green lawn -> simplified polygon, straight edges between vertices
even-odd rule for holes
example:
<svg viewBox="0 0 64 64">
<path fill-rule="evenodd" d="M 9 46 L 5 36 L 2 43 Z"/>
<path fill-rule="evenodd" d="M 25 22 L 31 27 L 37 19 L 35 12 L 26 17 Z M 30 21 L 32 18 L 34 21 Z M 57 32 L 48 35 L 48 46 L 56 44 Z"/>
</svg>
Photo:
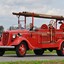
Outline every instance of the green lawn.
<svg viewBox="0 0 64 64">
<path fill-rule="evenodd" d="M 0 64 L 64 64 L 64 60 L 44 60 L 42 61 L 23 61 L 11 62 L 0 62 Z"/>
<path fill-rule="evenodd" d="M 15 54 L 17 52 L 13 51 L 6 51 L 5 54 Z M 33 50 L 29 50 L 28 52 L 27 50 L 27 54 L 34 54 Z M 51 52 L 47 50 L 48 51 L 43 52 L 46 53 L 50 53 L 51 54 L 56 53 L 55 49 L 53 52 Z"/>
</svg>

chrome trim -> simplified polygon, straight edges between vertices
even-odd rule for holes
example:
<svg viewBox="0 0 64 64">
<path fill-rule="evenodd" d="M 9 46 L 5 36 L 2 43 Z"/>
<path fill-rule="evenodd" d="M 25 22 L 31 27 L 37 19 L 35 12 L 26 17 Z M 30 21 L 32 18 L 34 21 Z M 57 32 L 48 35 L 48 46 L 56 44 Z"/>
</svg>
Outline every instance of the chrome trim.
<svg viewBox="0 0 64 64">
<path fill-rule="evenodd" d="M 15 46 L 0 46 L 0 48 L 15 48 Z"/>
</svg>

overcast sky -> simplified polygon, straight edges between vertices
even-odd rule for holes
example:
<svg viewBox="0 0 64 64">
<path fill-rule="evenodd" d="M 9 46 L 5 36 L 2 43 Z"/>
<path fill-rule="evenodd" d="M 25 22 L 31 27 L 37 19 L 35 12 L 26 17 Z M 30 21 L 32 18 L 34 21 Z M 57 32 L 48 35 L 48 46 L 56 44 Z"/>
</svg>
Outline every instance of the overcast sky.
<svg viewBox="0 0 64 64">
<path fill-rule="evenodd" d="M 2 25 L 6 28 L 5 29 L 9 28 L 9 26 L 13 24 L 17 24 L 17 18 L 11 14 L 13 13 L 11 12 L 16 12 L 27 11 L 39 13 L 43 13 L 57 15 L 63 15 L 64 17 L 64 0 L 0 0 L 0 25 Z"/>
</svg>

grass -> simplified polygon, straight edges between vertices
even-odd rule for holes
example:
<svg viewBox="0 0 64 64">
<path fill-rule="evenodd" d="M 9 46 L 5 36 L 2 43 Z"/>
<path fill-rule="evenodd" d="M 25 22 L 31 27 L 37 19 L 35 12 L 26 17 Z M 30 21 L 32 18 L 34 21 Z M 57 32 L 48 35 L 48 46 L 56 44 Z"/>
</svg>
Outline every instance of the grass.
<svg viewBox="0 0 64 64">
<path fill-rule="evenodd" d="M 22 61 L 10 62 L 0 62 L 0 64 L 64 64 L 64 60 L 44 60 L 42 61 Z"/>
<path fill-rule="evenodd" d="M 56 53 L 56 50 L 54 50 L 51 52 L 48 50 L 43 53 L 52 53 L 50 54 L 55 53 Z"/>
<path fill-rule="evenodd" d="M 13 51 L 6 51 L 5 54 L 15 54 L 17 52 Z M 33 50 L 29 50 L 28 52 L 27 50 L 27 54 L 34 54 Z M 51 52 L 47 50 L 48 51 L 43 52 L 46 53 L 50 53 L 51 54 L 56 53 L 55 49 L 53 52 Z"/>
<path fill-rule="evenodd" d="M 14 51 L 6 51 L 5 54 L 16 54 L 16 52 Z"/>
<path fill-rule="evenodd" d="M 16 52 L 14 51 L 6 51 L 5 54 L 16 54 Z M 27 51 L 27 54 L 33 54 L 35 53 L 31 50 Z"/>
</svg>

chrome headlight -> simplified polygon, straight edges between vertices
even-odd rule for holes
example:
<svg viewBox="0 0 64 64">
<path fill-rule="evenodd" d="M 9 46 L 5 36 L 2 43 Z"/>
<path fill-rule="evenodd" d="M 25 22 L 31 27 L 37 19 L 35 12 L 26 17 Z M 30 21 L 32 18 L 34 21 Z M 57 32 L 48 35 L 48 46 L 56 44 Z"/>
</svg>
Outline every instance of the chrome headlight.
<svg viewBox="0 0 64 64">
<path fill-rule="evenodd" d="M 17 35 L 15 34 L 13 34 L 12 38 L 16 38 Z"/>
</svg>

